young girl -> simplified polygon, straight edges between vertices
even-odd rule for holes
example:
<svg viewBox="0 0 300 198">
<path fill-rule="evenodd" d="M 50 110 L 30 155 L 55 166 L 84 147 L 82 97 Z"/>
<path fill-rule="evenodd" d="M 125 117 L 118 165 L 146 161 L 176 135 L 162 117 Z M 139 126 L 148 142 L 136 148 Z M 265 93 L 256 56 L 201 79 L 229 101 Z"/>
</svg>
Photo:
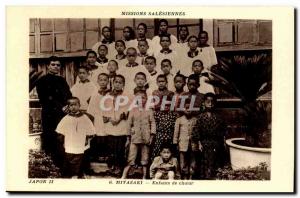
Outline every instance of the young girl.
<svg viewBox="0 0 300 198">
<path fill-rule="evenodd" d="M 123 100 L 122 98 L 126 97 L 123 92 L 124 87 L 125 83 L 125 78 L 121 75 L 116 75 L 114 79 L 113 85 L 113 89 L 105 98 L 103 103 L 105 108 L 103 111 L 103 116 L 104 128 L 105 132 L 108 136 L 109 148 L 111 153 L 110 158 L 111 169 L 112 173 L 119 177 L 120 177 L 125 163 L 125 145 L 127 138 L 127 125 L 128 105 L 118 106 L 116 105 Z"/>
<path fill-rule="evenodd" d="M 197 120 L 196 117 L 192 116 L 192 115 L 189 109 L 190 105 L 190 101 L 186 101 L 185 108 L 185 110 L 181 117 L 177 118 L 175 125 L 175 129 L 174 133 L 173 144 L 175 144 L 179 152 L 180 162 L 181 174 L 181 178 L 184 179 L 191 179 L 191 177 L 194 173 L 194 157 L 192 156 L 191 147 L 191 139 L 190 139 L 192 132 L 192 130 L 195 125 Z"/>
<path fill-rule="evenodd" d="M 221 159 L 223 159 L 224 152 L 225 128 L 223 121 L 215 111 L 214 112 L 216 99 L 214 93 L 207 93 L 204 97 L 204 105 L 205 109 L 203 113 L 202 113 L 197 117 L 197 121 L 195 126 L 192 132 L 192 148 L 193 152 L 200 151 L 202 155 L 196 158 L 200 157 L 200 161 L 197 164 L 199 172 L 199 177 L 202 179 L 214 179 L 216 171 L 221 165 Z"/>
<path fill-rule="evenodd" d="M 200 55 L 200 60 L 204 61 L 203 62 L 204 68 L 210 70 L 212 66 L 216 65 L 218 64 L 216 55 L 215 50 L 212 46 L 208 45 L 207 42 L 209 38 L 208 37 L 208 33 L 205 31 L 203 31 L 199 33 L 198 37 L 199 41 Z"/>
<path fill-rule="evenodd" d="M 157 97 L 159 98 L 159 102 L 154 108 L 154 116 L 156 124 L 156 136 L 152 154 L 152 160 L 157 156 L 159 155 L 161 149 L 161 145 L 165 143 L 170 144 L 172 144 L 173 138 L 174 128 L 176 117 L 176 116 L 175 112 L 170 109 L 170 105 L 162 105 L 163 100 L 170 102 L 172 101 L 174 94 L 174 93 L 168 90 L 167 85 L 168 81 L 165 75 L 159 75 L 157 78 L 157 82 L 158 90 L 155 90 L 152 95 Z"/>
</svg>

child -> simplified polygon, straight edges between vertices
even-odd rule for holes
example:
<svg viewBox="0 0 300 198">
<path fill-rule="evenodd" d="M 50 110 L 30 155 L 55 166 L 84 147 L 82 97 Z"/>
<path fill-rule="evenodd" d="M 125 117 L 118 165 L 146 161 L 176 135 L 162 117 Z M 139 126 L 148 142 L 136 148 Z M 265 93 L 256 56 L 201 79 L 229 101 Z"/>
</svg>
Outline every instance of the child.
<svg viewBox="0 0 300 198">
<path fill-rule="evenodd" d="M 126 48 L 125 42 L 122 40 L 117 40 L 115 43 L 115 48 L 117 53 L 114 58 L 118 63 L 120 65 L 125 65 L 126 59 L 126 54 L 124 52 Z"/>
<path fill-rule="evenodd" d="M 98 159 L 99 156 L 106 157 L 108 154 L 107 135 L 104 130 L 104 126 L 102 114 L 102 110 L 100 107 L 100 102 L 103 97 L 109 93 L 109 89 L 107 88 L 109 80 L 109 76 L 105 73 L 102 73 L 98 75 L 98 82 L 99 88 L 92 96 L 88 107 L 87 112 L 88 113 L 94 117 L 94 124 L 96 132 L 96 137 L 92 139 L 91 144 L 91 156 Z"/>
<path fill-rule="evenodd" d="M 91 98 L 92 94 L 94 94 L 95 91 L 97 91 L 97 88 L 88 78 L 89 75 L 88 70 L 86 67 L 80 67 L 78 70 L 78 75 L 79 81 L 73 85 L 72 89 L 71 87 L 71 92 L 73 96 L 79 98 L 81 106 L 80 106 L 81 108 L 80 109 L 85 112 L 87 110 L 88 104 Z"/>
<path fill-rule="evenodd" d="M 194 165 L 195 167 L 194 157 L 192 156 L 191 147 L 191 139 L 192 130 L 196 123 L 196 117 L 192 116 L 192 115 L 189 109 L 190 107 L 190 101 L 187 100 L 185 105 L 185 109 L 184 113 L 181 117 L 177 118 L 175 125 L 175 129 L 174 133 L 173 144 L 175 144 L 179 151 L 181 175 L 181 179 L 189 179 L 193 178 L 191 177 L 194 173 Z"/>
<path fill-rule="evenodd" d="M 152 159 L 159 155 L 161 147 L 161 145 L 165 143 L 170 144 L 172 144 L 173 139 L 174 127 L 176 118 L 176 114 L 175 113 L 171 108 L 171 103 L 173 99 L 174 94 L 173 92 L 168 90 L 167 86 L 168 82 L 166 76 L 162 74 L 157 76 L 157 82 L 158 90 L 155 90 L 152 95 L 155 97 L 159 98 L 159 103 L 156 104 L 154 108 L 154 116 L 156 124 L 157 131 L 156 132 L 156 136 L 152 153 Z M 164 105 L 163 101 L 170 103 L 168 105 Z"/>
<path fill-rule="evenodd" d="M 118 70 L 118 62 L 114 60 L 110 60 L 108 63 L 108 68 L 107 66 L 109 81 L 108 88 L 109 90 L 113 90 L 113 81 L 116 75 L 117 75 L 116 71 Z"/>
<path fill-rule="evenodd" d="M 148 72 L 148 81 L 149 91 L 151 94 L 152 96 L 152 93 L 155 89 L 156 91 L 157 84 L 156 86 L 156 81 L 157 77 L 159 74 L 156 69 L 156 61 L 155 57 L 151 56 L 149 56 L 145 58 L 145 66 Z"/>
<path fill-rule="evenodd" d="M 104 129 L 106 134 L 108 135 L 109 149 L 111 153 L 110 158 L 111 172 L 119 177 L 121 176 L 122 170 L 121 170 L 125 164 L 125 145 L 127 138 L 127 125 L 128 105 L 119 106 L 115 106 L 118 104 L 117 101 L 121 101 L 125 96 L 123 92 L 124 87 L 125 83 L 125 78 L 121 75 L 116 75 L 114 79 L 113 90 L 106 96 L 104 104 L 105 109 L 103 110 L 103 114 Z"/>
<path fill-rule="evenodd" d="M 139 60 L 141 65 L 145 65 L 145 58 L 151 55 L 151 54 L 148 53 L 149 45 L 147 41 L 145 40 L 140 40 L 142 41 L 138 41 L 138 51 L 139 49 L 138 58 Z"/>
<path fill-rule="evenodd" d="M 140 23 L 139 25 L 138 23 L 137 30 L 137 37 L 134 41 L 134 46 L 132 46 L 136 48 L 138 45 L 138 41 L 142 41 L 143 40 L 147 41 L 147 42 L 149 46 L 148 54 L 149 52 L 149 54 L 153 54 L 152 42 L 151 39 L 147 38 L 146 37 L 147 29 L 147 25 L 144 23 Z"/>
<path fill-rule="evenodd" d="M 113 56 L 115 53 L 115 45 L 113 36 L 111 30 L 111 28 L 107 26 L 104 26 L 102 29 L 102 40 L 93 45 L 92 49 L 93 51 L 98 52 L 98 50 L 99 46 L 103 44 L 107 46 L 108 50 L 108 52 L 107 56 L 109 59 L 113 58 Z"/>
<path fill-rule="evenodd" d="M 154 55 L 159 63 L 163 60 L 165 59 L 169 59 L 173 64 L 172 74 L 173 73 L 177 73 L 177 72 L 179 69 L 179 61 L 178 63 L 179 58 L 177 53 L 174 49 L 170 49 L 171 41 L 170 36 L 168 35 L 164 35 L 160 37 L 160 44 L 162 48 L 161 50 L 157 50 L 156 48 L 156 51 Z"/>
<path fill-rule="evenodd" d="M 150 109 L 144 109 L 147 101 L 147 95 L 145 91 L 141 90 L 135 92 L 135 96 L 141 98 L 141 102 L 140 106 L 135 108 L 130 111 L 128 119 L 128 128 L 127 141 L 126 145 L 130 144 L 128 158 L 128 163 L 124 170 L 123 174 L 122 179 L 125 179 L 131 166 L 135 165 L 135 161 L 139 152 L 141 155 L 141 164 L 143 167 L 143 179 L 146 179 L 147 171 L 147 167 L 149 159 L 149 147 L 152 143 L 153 138 L 156 132 L 156 127 L 154 119 L 153 111 Z"/>
<path fill-rule="evenodd" d="M 209 80 L 209 74 L 206 72 L 205 72 L 202 61 L 198 59 L 197 59 L 193 61 L 192 65 L 192 69 L 193 73 L 199 76 L 200 86 L 198 89 L 199 92 L 203 94 L 210 93 L 208 92 L 214 93 L 214 87 L 206 82 L 207 81 Z"/>
<path fill-rule="evenodd" d="M 166 36 L 167 35 L 170 39 L 170 43 L 173 43 L 170 46 L 171 49 L 174 50 L 177 48 L 177 38 L 173 35 L 168 33 L 168 21 L 164 19 L 161 19 L 159 22 L 159 35 L 153 37 L 152 39 L 152 43 L 153 49 L 157 51 L 162 49 L 161 44 L 160 46 L 160 41 L 162 36 Z"/>
<path fill-rule="evenodd" d="M 174 82 L 175 90 L 174 95 L 175 101 L 174 99 L 175 103 L 175 108 L 177 109 L 175 109 L 176 111 L 179 106 L 180 98 L 184 93 L 186 82 L 186 77 L 183 75 L 179 73 L 178 72 L 174 78 Z M 179 113 L 181 112 L 176 112 Z"/>
<path fill-rule="evenodd" d="M 134 79 L 134 83 L 135 81 L 136 86 L 133 91 L 134 96 L 136 92 L 137 93 L 139 91 L 144 91 L 146 92 L 148 88 L 148 85 L 146 85 L 147 80 L 146 78 L 146 74 L 142 72 L 138 72 L 138 74 L 137 72 Z"/>
<path fill-rule="evenodd" d="M 217 169 L 221 167 L 224 154 L 224 144 L 225 126 L 222 119 L 220 118 L 214 110 L 216 100 L 214 93 L 207 93 L 204 97 L 204 103 L 205 111 L 200 114 L 197 118 L 196 124 L 192 132 L 192 148 L 194 152 L 200 151 L 201 153 L 200 161 L 196 163 L 201 174 L 199 175 L 200 179 L 214 179 Z"/>
<path fill-rule="evenodd" d="M 179 32 L 178 45 L 179 43 L 181 47 L 187 47 L 187 39 L 189 35 L 188 25 L 187 27 L 187 25 L 183 25 L 179 27 Z"/>
<path fill-rule="evenodd" d="M 168 90 L 173 91 L 175 91 L 174 82 L 174 77 L 173 73 L 171 73 L 172 68 L 172 64 L 170 60 L 168 59 L 163 59 L 161 62 L 161 70 L 162 72 L 166 77 L 168 81 Z"/>
<path fill-rule="evenodd" d="M 200 85 L 199 78 L 199 76 L 194 74 L 193 74 L 188 77 L 187 86 L 189 91 L 182 94 L 185 96 L 191 101 L 192 107 L 189 108 L 192 108 L 192 115 L 195 116 L 199 114 L 202 110 L 202 106 L 204 94 L 199 93 L 198 89 Z M 180 100 L 180 106 L 182 102 Z"/>
<path fill-rule="evenodd" d="M 177 159 L 173 157 L 172 156 L 171 148 L 170 146 L 165 144 L 161 147 L 160 156 L 155 157 L 150 167 L 150 178 L 153 179 L 166 179 L 170 180 L 179 179 L 180 177 L 180 172 Z"/>
<path fill-rule="evenodd" d="M 135 33 L 133 29 L 131 28 L 133 27 L 125 26 L 123 29 L 123 38 L 126 46 L 129 47 L 135 47 L 134 45 Z"/>
<path fill-rule="evenodd" d="M 81 113 L 79 109 L 80 107 L 80 102 L 78 98 L 73 97 L 68 100 L 68 106 L 69 112 L 59 123 L 56 129 L 57 133 L 62 135 L 64 139 L 65 157 L 63 173 L 64 177 L 68 177 L 77 178 L 79 174 L 84 152 L 88 143 L 90 138 L 95 135 L 95 129 L 92 122 L 85 114 Z"/>
<path fill-rule="evenodd" d="M 147 73 L 147 71 L 144 66 L 141 65 L 136 61 L 137 57 L 137 50 L 134 48 L 131 47 L 127 49 L 126 53 L 127 63 L 121 68 L 120 69 L 119 73 L 123 74 L 127 82 L 125 87 L 124 90 L 126 92 L 131 92 L 131 90 L 135 87 L 134 80 L 135 74 L 139 72 Z"/>
<path fill-rule="evenodd" d="M 210 70 L 212 66 L 216 65 L 218 64 L 216 55 L 215 50 L 213 47 L 208 45 L 207 42 L 209 38 L 208 37 L 208 33 L 205 31 L 203 31 L 199 33 L 198 37 L 199 41 L 200 55 L 200 60 L 202 60 L 203 64 L 205 69 Z"/>
</svg>

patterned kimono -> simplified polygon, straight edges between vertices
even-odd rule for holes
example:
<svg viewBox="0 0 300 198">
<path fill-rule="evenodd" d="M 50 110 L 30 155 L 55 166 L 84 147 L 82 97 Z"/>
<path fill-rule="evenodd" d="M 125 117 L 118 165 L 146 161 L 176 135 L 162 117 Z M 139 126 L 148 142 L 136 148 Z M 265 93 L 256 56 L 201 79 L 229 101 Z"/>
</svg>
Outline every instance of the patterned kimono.
<svg viewBox="0 0 300 198">
<path fill-rule="evenodd" d="M 213 179 L 215 175 L 215 172 L 221 165 L 224 153 L 224 144 L 225 126 L 223 122 L 216 113 L 212 112 L 210 117 L 208 112 L 203 112 L 198 116 L 196 124 L 192 132 L 192 142 L 198 146 L 198 142 L 200 141 L 203 147 L 202 154 L 198 153 L 198 162 L 197 164 L 199 173 L 199 177 L 203 179 Z"/>
</svg>

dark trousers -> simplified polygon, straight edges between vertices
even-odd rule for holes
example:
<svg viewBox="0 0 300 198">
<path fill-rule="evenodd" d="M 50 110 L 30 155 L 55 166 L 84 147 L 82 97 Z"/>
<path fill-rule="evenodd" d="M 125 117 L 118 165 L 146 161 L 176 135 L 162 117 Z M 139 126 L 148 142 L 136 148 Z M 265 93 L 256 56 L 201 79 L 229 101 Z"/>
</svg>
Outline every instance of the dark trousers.
<svg viewBox="0 0 300 198">
<path fill-rule="evenodd" d="M 63 169 L 63 177 L 68 178 L 72 177 L 73 176 L 79 176 L 80 170 L 82 163 L 83 158 L 83 154 L 77 154 L 65 153 L 65 157 Z"/>
<path fill-rule="evenodd" d="M 125 135 L 123 136 L 108 136 L 108 140 L 110 153 L 110 159 L 109 161 L 110 165 L 113 165 L 117 167 L 124 167 L 126 163 L 125 152 L 125 145 L 127 138 Z"/>
</svg>

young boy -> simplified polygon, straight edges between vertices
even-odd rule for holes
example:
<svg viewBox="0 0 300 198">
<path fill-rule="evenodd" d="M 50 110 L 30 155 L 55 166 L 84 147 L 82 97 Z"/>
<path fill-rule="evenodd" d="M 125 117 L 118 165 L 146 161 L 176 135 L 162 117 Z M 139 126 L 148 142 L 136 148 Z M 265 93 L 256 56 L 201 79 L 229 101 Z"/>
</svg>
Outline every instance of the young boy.
<svg viewBox="0 0 300 198">
<path fill-rule="evenodd" d="M 117 53 L 114 57 L 114 58 L 118 63 L 120 65 L 125 65 L 126 61 L 126 54 L 124 52 L 126 48 L 125 42 L 122 40 L 117 40 L 115 43 L 115 48 Z"/>
<path fill-rule="evenodd" d="M 149 45 L 147 41 L 145 40 L 140 40 L 142 41 L 138 41 L 138 51 L 139 49 L 138 57 L 140 65 L 145 65 L 145 58 L 151 55 L 151 54 L 148 53 Z"/>
<path fill-rule="evenodd" d="M 165 35 L 169 36 L 170 40 L 170 42 L 173 44 L 169 47 L 173 50 L 175 50 L 177 46 L 177 38 L 173 35 L 168 33 L 168 21 L 164 19 L 161 19 L 159 22 L 159 35 L 153 37 L 152 40 L 153 49 L 158 50 L 159 50 L 163 47 L 160 46 L 160 42 L 161 36 L 165 36 Z"/>
<path fill-rule="evenodd" d="M 100 156 L 105 157 L 108 155 L 107 134 L 105 133 L 103 120 L 102 115 L 102 110 L 100 106 L 100 102 L 103 97 L 109 92 L 108 86 L 109 78 L 108 74 L 104 73 L 102 73 L 98 75 L 98 82 L 99 88 L 92 96 L 88 107 L 87 112 L 88 113 L 94 117 L 94 124 L 96 132 L 96 137 L 92 139 L 91 144 L 91 156 L 95 158 L 96 160 Z"/>
<path fill-rule="evenodd" d="M 119 65 L 117 61 L 113 60 L 110 60 L 108 63 L 108 68 L 107 66 L 109 81 L 108 88 L 109 90 L 113 90 L 113 81 L 116 75 L 117 75 L 118 65 Z"/>
<path fill-rule="evenodd" d="M 170 49 L 171 41 L 170 36 L 168 35 L 164 35 L 160 37 L 160 44 L 162 48 L 161 50 L 156 50 L 156 52 L 154 55 L 156 58 L 157 62 L 161 63 L 160 62 L 165 59 L 169 59 L 173 64 L 172 74 L 173 73 L 177 73 L 177 72 L 179 69 L 179 61 L 178 63 L 179 58 L 177 53 L 174 49 Z"/>
<path fill-rule="evenodd" d="M 175 90 L 174 94 L 175 100 L 175 108 L 179 107 L 180 98 L 184 93 L 186 85 L 186 77 L 183 75 L 179 73 L 177 73 L 174 78 L 174 84 Z"/>
<path fill-rule="evenodd" d="M 68 99 L 72 97 L 72 93 L 70 91 L 69 86 L 66 81 L 63 77 L 59 76 L 61 67 L 61 63 L 59 58 L 52 55 L 49 59 L 47 69 L 47 74 L 41 77 L 37 83 L 36 87 L 39 99 L 42 109 L 41 117 L 42 119 L 42 126 L 43 132 L 41 136 L 42 144 L 42 149 L 49 155 L 51 155 L 56 165 L 61 168 L 63 159 L 62 146 L 57 141 L 57 134 L 55 130 L 60 120 L 65 116 L 65 112 Z"/>
<path fill-rule="evenodd" d="M 193 61 L 192 65 L 192 69 L 193 73 L 199 76 L 200 86 L 198 89 L 199 92 L 203 94 L 209 93 L 215 93 L 214 91 L 214 87 L 206 82 L 207 81 L 209 80 L 209 74 L 206 72 L 205 72 L 202 61 L 198 59 L 194 61 Z"/>
<path fill-rule="evenodd" d="M 146 92 L 148 88 L 148 85 L 146 85 L 147 80 L 146 75 L 146 74 L 142 72 L 137 72 L 139 73 L 136 73 L 134 80 L 134 81 L 136 85 L 135 89 L 134 87 L 133 93 L 134 95 L 139 91 L 144 91 Z"/>
<path fill-rule="evenodd" d="M 161 146 L 160 156 L 155 157 L 150 167 L 150 178 L 153 179 L 169 179 L 167 180 L 179 179 L 180 177 L 180 172 L 177 159 L 173 157 L 172 158 L 171 146 L 166 144 Z"/>
<path fill-rule="evenodd" d="M 135 74 L 139 72 L 147 73 L 147 71 L 144 66 L 141 65 L 136 61 L 137 57 L 137 50 L 134 48 L 131 47 L 127 49 L 126 54 L 127 62 L 123 68 L 120 68 L 120 69 L 119 73 L 123 74 L 126 80 L 126 84 L 124 90 L 126 92 L 131 92 L 131 90 L 135 87 L 134 80 Z"/>
<path fill-rule="evenodd" d="M 87 110 L 88 104 L 92 95 L 93 95 L 96 90 L 97 92 L 97 88 L 88 78 L 89 75 L 88 70 L 86 67 L 80 67 L 78 70 L 78 75 L 79 81 L 75 83 L 71 89 L 71 92 L 73 96 L 79 98 L 81 106 L 80 107 L 81 110 L 85 112 Z"/>
<path fill-rule="evenodd" d="M 147 29 L 147 25 L 145 23 L 142 23 L 138 24 L 137 28 L 136 32 L 137 30 L 137 37 L 134 41 L 134 46 L 132 46 L 136 48 L 138 45 L 138 41 L 142 41 L 143 40 L 147 41 L 147 42 L 149 46 L 148 54 L 149 52 L 149 54 L 153 54 L 152 42 L 151 39 L 147 38 L 146 37 Z"/>
<path fill-rule="evenodd" d="M 145 58 L 145 68 L 147 69 L 148 73 L 148 81 L 149 91 L 151 94 L 152 96 L 152 92 L 157 89 L 156 81 L 157 77 L 159 74 L 156 69 L 156 61 L 155 57 L 151 56 L 149 56 Z"/>
<path fill-rule="evenodd" d="M 172 68 L 172 64 L 170 60 L 168 59 L 163 59 L 161 62 L 161 70 L 163 74 L 167 77 L 168 85 L 168 90 L 172 91 L 173 92 L 175 91 L 174 82 L 174 76 L 172 72 L 171 73 Z"/>
<path fill-rule="evenodd" d="M 108 50 L 107 58 L 112 59 L 114 54 L 115 54 L 115 45 L 111 30 L 111 28 L 107 26 L 104 26 L 101 31 L 102 33 L 102 40 L 93 45 L 92 50 L 96 52 L 98 52 L 98 50 L 99 46 L 103 44 L 107 46 Z"/>
<path fill-rule="evenodd" d="M 138 105 L 140 106 L 132 109 L 129 114 L 128 120 L 127 141 L 126 145 L 130 145 L 129 150 L 128 159 L 128 163 L 124 170 L 123 174 L 122 179 L 126 178 L 131 166 L 135 165 L 135 161 L 139 152 L 141 155 L 141 164 L 143 167 L 143 179 L 146 179 L 147 173 L 147 167 L 149 159 L 149 147 L 152 143 L 153 138 L 156 132 L 156 127 L 153 112 L 151 109 L 144 109 L 147 101 L 147 96 L 146 91 L 140 90 L 134 93 L 136 97 L 140 97 L 142 103 Z"/>
<path fill-rule="evenodd" d="M 61 139 L 63 139 L 65 151 L 65 156 L 63 173 L 64 177 L 68 177 L 77 178 L 79 174 L 84 152 L 88 143 L 90 138 L 95 135 L 95 129 L 91 120 L 84 114 L 80 110 L 80 102 L 78 98 L 73 97 L 68 100 L 68 106 L 69 112 L 59 123 L 56 129 L 57 133 L 62 135 Z"/>
<path fill-rule="evenodd" d="M 210 70 L 212 66 L 216 65 L 218 64 L 216 55 L 215 50 L 212 46 L 208 45 L 207 42 L 209 38 L 208 37 L 208 33 L 205 31 L 203 31 L 199 33 L 198 37 L 199 41 L 200 55 L 200 59 L 202 60 L 204 68 L 208 70 Z"/>
<path fill-rule="evenodd" d="M 173 143 L 177 148 L 179 152 L 180 162 L 181 175 L 181 179 L 191 179 L 191 177 L 194 173 L 194 169 L 195 163 L 194 157 L 192 156 L 191 145 L 191 138 L 193 127 L 195 126 L 197 119 L 196 117 L 192 116 L 190 109 L 189 111 L 190 105 L 190 101 L 186 100 L 185 108 L 184 112 L 181 117 L 177 118 L 175 125 L 174 137 L 173 138 Z"/>
</svg>

